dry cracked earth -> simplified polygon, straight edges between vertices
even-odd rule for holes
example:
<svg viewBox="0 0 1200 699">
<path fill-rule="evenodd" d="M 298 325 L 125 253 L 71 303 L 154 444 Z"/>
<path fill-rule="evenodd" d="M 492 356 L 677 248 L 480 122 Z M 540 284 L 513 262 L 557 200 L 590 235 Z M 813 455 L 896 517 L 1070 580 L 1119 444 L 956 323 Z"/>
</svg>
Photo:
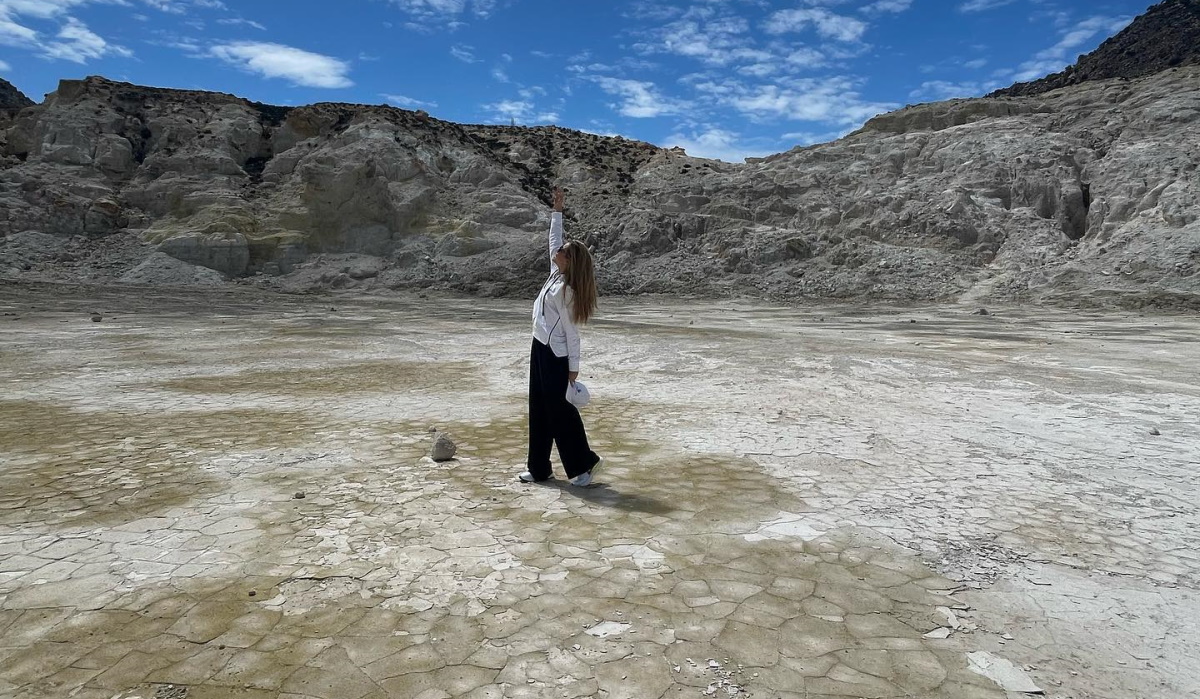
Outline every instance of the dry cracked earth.
<svg viewBox="0 0 1200 699">
<path fill-rule="evenodd" d="M 981 317 L 964 308 L 780 308 L 741 302 L 609 301 L 584 337 L 583 375 L 595 395 L 583 418 L 606 466 L 589 488 L 515 481 L 523 465 L 528 309 L 523 303 L 457 298 L 284 298 L 244 292 L 124 292 L 7 286 L 0 292 L 0 697 L 421 699 L 738 697 L 1011 699 L 1039 689 L 1052 698 L 1183 698 L 1200 693 L 1200 480 L 1200 318 L 1001 308 Z M 458 459 L 435 464 L 428 455 L 435 427 L 458 442 Z"/>
</svg>

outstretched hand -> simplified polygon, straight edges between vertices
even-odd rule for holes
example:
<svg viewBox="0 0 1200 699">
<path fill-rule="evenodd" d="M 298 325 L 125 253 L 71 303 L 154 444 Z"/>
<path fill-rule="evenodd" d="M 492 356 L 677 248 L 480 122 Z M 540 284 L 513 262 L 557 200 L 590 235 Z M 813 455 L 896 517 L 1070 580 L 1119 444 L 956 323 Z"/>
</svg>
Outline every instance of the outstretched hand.
<svg viewBox="0 0 1200 699">
<path fill-rule="evenodd" d="M 562 212 L 564 207 L 565 195 L 564 191 L 559 187 L 555 187 L 552 194 L 552 210 L 558 212 Z"/>
</svg>

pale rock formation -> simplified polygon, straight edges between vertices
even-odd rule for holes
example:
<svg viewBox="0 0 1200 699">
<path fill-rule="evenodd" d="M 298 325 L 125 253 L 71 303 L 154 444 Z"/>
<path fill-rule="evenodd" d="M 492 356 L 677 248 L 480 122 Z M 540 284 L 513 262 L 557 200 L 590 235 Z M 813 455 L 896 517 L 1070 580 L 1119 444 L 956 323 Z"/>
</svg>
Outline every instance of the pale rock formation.
<svg viewBox="0 0 1200 699">
<path fill-rule="evenodd" d="M 188 263 L 161 252 L 154 252 L 139 265 L 120 277 L 117 281 L 126 284 L 161 286 L 221 286 L 228 280 L 224 275 L 213 269 Z"/>
<path fill-rule="evenodd" d="M 914 106 L 877 117 L 846 138 L 740 164 L 698 159 L 643 143 L 546 127 L 463 126 L 394 108 L 338 104 L 280 109 L 227 95 L 146 88 L 103 80 L 65 81 L 43 104 L 19 109 L 0 140 L 0 236 L 35 232 L 75 242 L 70 264 L 17 252 L 24 244 L 0 246 L 0 268 L 23 279 L 114 281 L 141 264 L 166 264 L 155 252 L 235 278 L 282 290 L 443 288 L 482 294 L 530 294 L 544 275 L 548 191 L 556 182 L 569 188 L 566 232 L 593 247 L 603 293 L 747 294 L 779 299 L 867 297 L 898 300 L 997 299 L 1131 305 L 1200 305 L 1200 177 L 1200 68 L 1193 65 L 1132 80 L 1091 81 L 1029 97 L 983 98 Z"/>
</svg>

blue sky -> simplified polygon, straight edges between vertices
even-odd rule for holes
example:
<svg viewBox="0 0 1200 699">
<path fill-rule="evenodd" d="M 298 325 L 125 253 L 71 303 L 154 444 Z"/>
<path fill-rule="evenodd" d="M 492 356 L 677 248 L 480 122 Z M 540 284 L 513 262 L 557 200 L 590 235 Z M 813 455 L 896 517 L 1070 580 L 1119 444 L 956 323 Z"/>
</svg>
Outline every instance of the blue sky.
<svg viewBox="0 0 1200 699">
<path fill-rule="evenodd" d="M 326 101 L 392 104 L 461 123 L 548 124 L 686 148 L 691 155 L 736 160 L 834 139 L 858 127 L 874 114 L 914 103 L 979 94 L 1061 69 L 1119 30 L 1151 4 L 1142 0 L 606 0 L 0 0 L 0 74 L 37 101 L 61 79 L 98 75 L 145 85 L 221 91 L 272 104 L 297 105 Z"/>
</svg>

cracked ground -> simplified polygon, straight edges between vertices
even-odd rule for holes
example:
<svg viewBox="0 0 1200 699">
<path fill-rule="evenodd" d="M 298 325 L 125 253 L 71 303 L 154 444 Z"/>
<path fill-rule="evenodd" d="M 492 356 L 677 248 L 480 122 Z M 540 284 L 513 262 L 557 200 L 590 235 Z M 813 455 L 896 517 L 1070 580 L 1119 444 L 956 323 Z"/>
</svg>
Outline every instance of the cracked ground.
<svg viewBox="0 0 1200 699">
<path fill-rule="evenodd" d="M 780 308 L 741 302 L 603 301 L 601 318 L 585 330 L 582 374 L 594 393 L 583 419 L 606 467 L 588 489 L 567 483 L 523 484 L 528 309 L 525 303 L 460 298 L 287 298 L 252 292 L 115 292 L 8 286 L 0 295 L 0 696 L 103 698 L 413 698 L 904 697 L 1006 699 L 1011 680 L 973 669 L 984 656 L 1052 697 L 1174 698 L 1200 693 L 1200 506 L 1200 319 L 1004 308 L 980 317 L 963 308 Z M 436 429 L 457 442 L 457 459 L 437 464 L 427 457 Z"/>
</svg>

